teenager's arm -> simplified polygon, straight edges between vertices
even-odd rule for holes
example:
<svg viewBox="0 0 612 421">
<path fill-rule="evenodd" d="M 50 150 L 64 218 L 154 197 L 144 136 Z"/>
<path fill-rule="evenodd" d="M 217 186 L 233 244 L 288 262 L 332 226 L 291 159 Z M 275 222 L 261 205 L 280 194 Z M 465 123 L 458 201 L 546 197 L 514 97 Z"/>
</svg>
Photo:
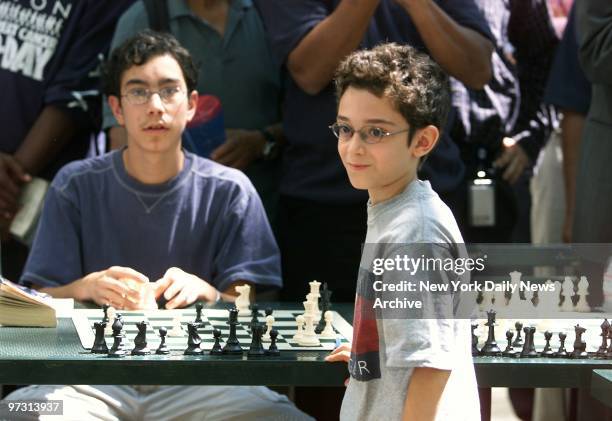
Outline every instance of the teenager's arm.
<svg viewBox="0 0 612 421">
<path fill-rule="evenodd" d="M 452 76 L 456 78 L 472 89 L 481 89 L 488 83 L 492 76 L 491 57 L 493 46 L 491 42 L 477 32 L 458 24 L 435 3 L 431 0 L 397 0 L 410 15 L 431 55 L 437 63 Z"/>
<path fill-rule="evenodd" d="M 438 406 L 443 392 L 450 375 L 450 371 L 424 367 L 415 367 L 413 371 L 408 387 L 402 418 L 403 421 L 431 421 L 435 420 Z"/>
<path fill-rule="evenodd" d="M 366 31 L 372 16 L 378 5 L 380 0 L 342 0 L 333 12 L 319 23 L 301 40 L 297 46 L 289 55 L 287 61 L 287 67 L 292 77 L 302 90 L 309 94 L 314 95 L 318 93 L 329 84 L 339 63 L 350 53 L 358 47 Z"/>
</svg>

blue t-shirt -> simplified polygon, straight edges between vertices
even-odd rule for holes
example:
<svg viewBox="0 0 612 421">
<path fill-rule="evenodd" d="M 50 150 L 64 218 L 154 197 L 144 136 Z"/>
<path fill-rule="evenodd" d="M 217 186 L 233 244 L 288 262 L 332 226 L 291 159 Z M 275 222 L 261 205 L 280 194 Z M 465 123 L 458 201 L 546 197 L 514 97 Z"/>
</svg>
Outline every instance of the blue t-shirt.
<svg viewBox="0 0 612 421">
<path fill-rule="evenodd" d="M 178 267 L 207 281 L 220 290 L 225 290 L 233 281 L 246 280 L 259 285 L 281 286 L 279 252 L 260 200 L 248 178 L 241 172 L 185 152 L 184 167 L 177 176 L 162 184 L 145 185 L 132 178 L 124 168 L 121 150 L 103 156 L 70 163 L 57 174 L 47 194 L 39 227 L 21 281 L 46 286 L 64 285 L 93 272 L 106 269 L 114 265 L 130 267 L 148 276 L 150 281 L 157 281 L 169 267 Z"/>
<path fill-rule="evenodd" d="M 117 19 L 133 0 L 114 1 L 80 0 L 44 1 L 0 1 L 0 84 L 2 91 L 0 98 L 0 124 L 2 131 L 0 138 L 0 152 L 12 154 L 16 152 L 45 106 L 53 105 L 72 115 L 77 129 L 71 140 L 42 175 L 48 178 L 69 160 L 83 157 L 89 145 L 89 136 L 96 131 L 100 123 L 99 66 L 108 50 Z"/>
<path fill-rule="evenodd" d="M 301 90 L 291 78 L 287 82 L 283 113 L 285 134 L 288 140 L 284 155 L 281 193 L 291 196 L 330 203 L 366 203 L 367 193 L 351 188 L 346 173 L 337 154 L 337 141 L 328 127 L 336 118 L 336 103 L 332 83 L 317 95 L 310 95 Z M 256 4 L 263 18 L 270 37 L 273 52 L 280 63 L 285 63 L 289 54 L 299 43 L 303 37 L 336 8 L 340 0 L 256 0 Z M 407 44 L 426 51 L 424 44 L 408 13 L 392 0 L 381 0 L 359 48 L 369 48 L 386 41 Z M 456 145 L 445 135 L 428 158 L 420 174 L 420 178 L 428 178 L 437 191 L 450 191 L 461 181 L 464 170 Z M 491 38 L 487 24 L 471 0 L 436 0 L 437 4 L 459 24 L 475 30 Z M 450 117 L 448 127 L 453 123 Z"/>
</svg>

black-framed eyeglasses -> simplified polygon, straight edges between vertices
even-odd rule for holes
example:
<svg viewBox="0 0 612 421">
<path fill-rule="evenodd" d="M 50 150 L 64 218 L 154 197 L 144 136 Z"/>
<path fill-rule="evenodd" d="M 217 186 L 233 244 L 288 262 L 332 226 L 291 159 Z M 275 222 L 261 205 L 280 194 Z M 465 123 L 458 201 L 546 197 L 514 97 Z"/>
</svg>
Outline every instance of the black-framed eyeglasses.
<svg viewBox="0 0 612 421">
<path fill-rule="evenodd" d="M 178 86 L 168 86 L 155 91 L 144 88 L 132 88 L 122 95 L 132 105 L 142 105 L 149 102 L 150 98 L 155 94 L 158 94 L 162 102 L 166 104 L 176 103 L 184 91 Z"/>
<path fill-rule="evenodd" d="M 411 129 L 409 128 L 393 132 L 389 132 L 381 128 L 375 126 L 367 125 L 358 130 L 356 130 L 347 124 L 341 123 L 335 123 L 329 126 L 332 132 L 341 142 L 345 142 L 351 139 L 356 132 L 358 133 L 361 141 L 368 144 L 375 144 L 381 142 L 383 138 L 395 135 L 401 133 L 407 132 Z"/>
</svg>

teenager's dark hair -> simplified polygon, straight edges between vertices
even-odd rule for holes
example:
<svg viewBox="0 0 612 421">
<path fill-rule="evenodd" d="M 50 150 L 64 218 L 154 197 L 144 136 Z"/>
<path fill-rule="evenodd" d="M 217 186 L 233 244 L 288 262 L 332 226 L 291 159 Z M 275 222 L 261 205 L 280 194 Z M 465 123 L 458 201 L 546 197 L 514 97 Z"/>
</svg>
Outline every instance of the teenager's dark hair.
<svg viewBox="0 0 612 421">
<path fill-rule="evenodd" d="M 409 145 L 417 129 L 432 125 L 442 132 L 451 106 L 449 80 L 445 72 L 427 55 L 409 46 L 392 43 L 385 43 L 368 50 L 356 51 L 343 60 L 336 71 L 335 77 L 336 95 L 338 101 L 349 87 L 366 90 L 380 98 L 384 97 L 389 99 L 410 125 L 408 140 Z"/>
<path fill-rule="evenodd" d="M 143 65 L 153 58 L 164 55 L 170 55 L 177 61 L 182 71 L 188 91 L 188 93 L 196 89 L 198 72 L 190 54 L 171 34 L 145 30 L 126 40 L 112 51 L 109 58 L 102 67 L 102 87 L 105 95 L 120 96 L 121 78 L 124 72 L 133 66 Z"/>
</svg>

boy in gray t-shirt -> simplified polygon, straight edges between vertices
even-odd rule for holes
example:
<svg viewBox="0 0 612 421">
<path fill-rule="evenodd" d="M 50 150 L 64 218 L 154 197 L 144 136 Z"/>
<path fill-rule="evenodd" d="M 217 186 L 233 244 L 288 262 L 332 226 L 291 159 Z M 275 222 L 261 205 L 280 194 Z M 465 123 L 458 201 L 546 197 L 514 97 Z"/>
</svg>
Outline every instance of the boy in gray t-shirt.
<svg viewBox="0 0 612 421">
<path fill-rule="evenodd" d="M 369 192 L 367 235 L 358 277 L 352 346 L 337 348 L 326 360 L 348 362 L 351 376 L 342 406 L 341 420 L 411 419 L 456 420 L 480 420 L 476 382 L 470 349 L 469 321 L 453 317 L 460 305 L 457 294 L 451 292 L 424 292 L 423 285 L 429 283 L 443 286 L 462 281 L 466 272 L 425 266 L 424 262 L 459 262 L 464 255 L 461 235 L 451 212 L 432 189 L 429 182 L 416 179 L 418 167 L 436 145 L 450 106 L 450 95 L 447 75 L 428 57 L 407 46 L 384 44 L 373 49 L 353 53 L 339 65 L 336 76 L 337 96 L 339 100 L 337 122 L 330 127 L 338 139 L 338 150 L 352 185 Z"/>
</svg>

